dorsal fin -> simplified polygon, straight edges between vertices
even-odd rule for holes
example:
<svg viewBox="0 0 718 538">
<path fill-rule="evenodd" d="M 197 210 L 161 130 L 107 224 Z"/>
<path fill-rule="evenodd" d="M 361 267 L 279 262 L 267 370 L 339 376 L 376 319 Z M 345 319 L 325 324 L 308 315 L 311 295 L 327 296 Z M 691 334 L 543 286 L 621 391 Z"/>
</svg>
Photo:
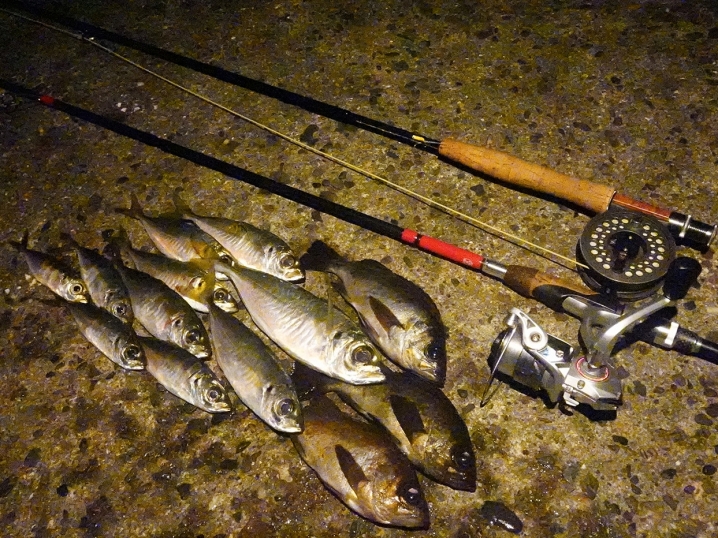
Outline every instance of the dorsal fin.
<svg viewBox="0 0 718 538">
<path fill-rule="evenodd" d="M 398 327 L 403 328 L 401 323 L 390 309 L 381 301 L 373 296 L 369 296 L 369 304 L 374 314 L 381 325 L 388 334 L 393 327 Z"/>
<path fill-rule="evenodd" d="M 414 439 L 417 435 L 426 433 L 426 429 L 422 419 L 418 408 L 414 402 L 400 395 L 392 394 L 389 398 L 389 402 L 394 413 L 401 427 L 409 441 L 413 443 Z"/>
<path fill-rule="evenodd" d="M 335 452 L 338 462 L 343 473 L 353 491 L 354 491 L 358 496 L 362 487 L 362 483 L 366 483 L 369 481 L 365 474 L 355 459 L 350 452 L 340 445 L 335 445 Z"/>
</svg>

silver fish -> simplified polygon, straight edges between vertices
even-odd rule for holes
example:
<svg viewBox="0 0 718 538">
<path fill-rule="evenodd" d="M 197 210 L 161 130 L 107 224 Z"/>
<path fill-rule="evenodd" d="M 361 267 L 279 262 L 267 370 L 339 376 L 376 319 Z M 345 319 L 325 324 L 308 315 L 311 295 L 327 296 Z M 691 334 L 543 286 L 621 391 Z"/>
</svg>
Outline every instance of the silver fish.
<svg viewBox="0 0 718 538">
<path fill-rule="evenodd" d="M 256 325 L 273 341 L 293 358 L 330 376 L 355 384 L 377 383 L 384 380 L 384 375 L 381 371 L 379 353 L 369 339 L 354 322 L 336 307 L 330 307 L 327 301 L 296 285 L 268 274 L 244 268 L 231 269 L 216 262 L 215 271 L 226 273 L 239 293 L 243 303 Z"/>
<path fill-rule="evenodd" d="M 152 241 L 161 253 L 168 257 L 182 261 L 188 261 L 197 258 L 220 260 L 231 266 L 237 265 L 235 261 L 227 250 L 208 234 L 201 230 L 193 223 L 183 219 L 177 214 L 173 214 L 155 217 L 150 217 L 144 213 L 136 196 L 132 192 L 130 208 L 116 208 L 114 211 L 139 220 Z"/>
<path fill-rule="evenodd" d="M 210 357 L 211 351 L 208 334 L 198 316 L 185 300 L 176 292 L 159 280 L 144 273 L 118 264 L 117 268 L 129 292 L 135 318 L 147 331 L 158 339 L 171 342 L 188 351 L 199 358 Z"/>
<path fill-rule="evenodd" d="M 130 326 L 111 314 L 107 310 L 91 304 L 67 302 L 66 304 L 84 337 L 108 358 L 123 368 L 130 370 L 143 370 L 145 366 L 145 360 L 144 351 L 137 336 Z"/>
<path fill-rule="evenodd" d="M 472 443 L 465 423 L 452 403 L 437 385 L 407 372 L 385 372 L 386 378 L 385 383 L 362 386 L 351 385 L 322 375 L 297 364 L 292 376 L 300 389 L 311 388 L 321 393 L 333 392 L 364 417 L 379 424 L 386 429 L 400 449 L 421 472 L 433 480 L 453 488 L 466 491 L 474 491 L 476 487 L 476 462 Z"/>
<path fill-rule="evenodd" d="M 248 407 L 262 420 L 275 430 L 287 433 L 301 432 L 303 428 L 301 406 L 291 379 L 263 341 L 233 316 L 212 305 L 209 309 L 210 330 L 215 360 L 241 400 Z"/>
<path fill-rule="evenodd" d="M 274 234 L 256 227 L 248 223 L 219 217 L 201 216 L 196 214 L 182 201 L 177 192 L 175 192 L 174 202 L 178 212 L 185 219 L 193 222 L 202 230 L 217 240 L 231 255 L 238 264 L 244 267 L 271 274 L 283 280 L 294 282 L 302 281 L 305 275 L 299 266 L 298 260 L 287 243 Z"/>
<path fill-rule="evenodd" d="M 372 260 L 349 261 L 343 258 L 323 242 L 315 241 L 299 261 L 305 269 L 325 271 L 336 275 L 339 280 L 335 287 L 344 298 L 356 311 L 366 332 L 387 357 L 400 366 L 443 386 L 446 372 L 446 332 L 438 308 L 429 296 L 415 284 L 391 271 L 379 262 Z"/>
<path fill-rule="evenodd" d="M 147 361 L 146 370 L 171 393 L 205 411 L 212 413 L 227 412 L 231 411 L 231 405 L 229 397 L 225 389 L 212 371 L 200 360 L 185 350 L 171 343 L 151 338 L 140 338 Z"/>
<path fill-rule="evenodd" d="M 86 285 L 92 300 L 96 305 L 104 309 L 125 323 L 132 324 L 134 317 L 129 295 L 122 280 L 113 263 L 103 256 L 95 251 L 79 245 L 71 236 L 70 241 L 78 259 L 82 278 Z"/>
<path fill-rule="evenodd" d="M 71 270 L 64 266 L 60 261 L 49 255 L 39 251 L 28 248 L 28 236 L 27 231 L 20 242 L 10 241 L 11 245 L 21 253 L 26 261 L 31 275 L 39 282 L 47 287 L 54 293 L 69 302 L 88 303 L 89 295 L 87 288 L 82 279 L 72 274 Z"/>
<path fill-rule="evenodd" d="M 133 248 L 125 231 L 121 230 L 110 242 L 111 247 L 121 256 L 132 261 L 136 269 L 162 281 L 186 300 L 194 310 L 207 313 L 209 303 L 214 300 L 217 286 L 213 265 L 213 261 L 196 258 L 188 262 L 184 262 L 159 254 L 142 251 Z M 231 305 L 232 296 L 226 285 L 221 285 L 222 291 L 227 291 L 227 296 L 223 292 L 216 294 L 222 308 L 228 308 L 232 311 L 237 311 L 237 304 Z"/>
<path fill-rule="evenodd" d="M 408 528 L 427 528 L 429 524 L 429 510 L 417 477 L 409 461 L 377 426 L 353 418 L 339 410 L 333 402 L 325 396 L 314 400 L 304 409 L 305 429 L 301 434 L 292 434 L 291 439 L 300 456 L 317 474 L 326 487 L 331 491 L 349 508 L 364 518 L 380 524 Z"/>
</svg>

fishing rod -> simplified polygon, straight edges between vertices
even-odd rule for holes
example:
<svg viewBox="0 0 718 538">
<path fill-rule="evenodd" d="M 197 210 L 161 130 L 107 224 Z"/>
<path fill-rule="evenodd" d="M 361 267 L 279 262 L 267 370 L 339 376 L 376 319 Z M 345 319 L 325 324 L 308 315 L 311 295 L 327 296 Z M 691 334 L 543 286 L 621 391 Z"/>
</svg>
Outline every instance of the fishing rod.
<svg viewBox="0 0 718 538">
<path fill-rule="evenodd" d="M 6 4 L 14 8 L 58 22 L 80 32 L 89 38 L 107 40 L 194 70 L 221 80 L 337 121 L 363 129 L 449 160 L 512 185 L 557 197 L 593 213 L 602 214 L 612 207 L 648 217 L 640 224 L 652 225 L 654 219 L 665 227 L 673 238 L 680 243 L 699 250 L 707 250 L 717 234 L 718 226 L 694 219 L 691 215 L 645 203 L 618 192 L 615 188 L 570 176 L 493 149 L 478 146 L 450 138 L 438 140 L 391 125 L 300 94 L 265 83 L 232 72 L 71 18 L 14 0 L 7 0 Z"/>
<path fill-rule="evenodd" d="M 550 370 L 535 357 L 543 357 L 535 348 L 540 343 L 553 344 L 555 339 L 538 331 L 536 325 L 527 326 L 525 337 L 521 336 L 519 344 L 529 346 L 533 352 L 534 379 L 528 379 L 524 366 L 527 360 L 514 340 L 500 336 L 506 343 L 500 357 L 492 359 L 492 379 L 497 370 L 527 384 L 531 381 L 554 394 L 558 385 L 569 405 L 584 403 L 598 410 L 615 410 L 621 401 L 621 382 L 615 373 L 609 357 L 618 339 L 630 331 L 631 336 L 666 349 L 671 349 L 718 364 L 718 345 L 672 322 L 666 323 L 651 316 L 657 311 L 683 297 L 697 277 L 701 267 L 698 263 L 672 265 L 671 277 L 666 280 L 664 298 L 653 299 L 641 307 L 627 309 L 612 299 L 596 293 L 582 285 L 552 276 L 530 267 L 515 265 L 504 265 L 478 254 L 411 229 L 390 223 L 276 181 L 149 133 L 5 80 L 0 79 L 0 88 L 147 145 L 326 214 L 495 278 L 520 295 L 538 300 L 556 311 L 568 313 L 581 320 L 591 343 L 590 355 L 584 357 L 555 348 Z M 515 369 L 519 362 L 523 368 Z"/>
</svg>

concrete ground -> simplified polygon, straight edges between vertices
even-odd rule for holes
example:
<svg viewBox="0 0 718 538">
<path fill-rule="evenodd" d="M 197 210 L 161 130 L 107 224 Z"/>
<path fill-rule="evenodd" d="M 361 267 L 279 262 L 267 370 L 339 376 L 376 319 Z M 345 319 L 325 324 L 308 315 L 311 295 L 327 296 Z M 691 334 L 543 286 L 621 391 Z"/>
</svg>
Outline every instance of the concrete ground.
<svg viewBox="0 0 718 538">
<path fill-rule="evenodd" d="M 0 241 L 0 527 L 4 536 L 292 537 L 379 536 L 484 537 L 509 535 L 484 508 L 486 500 L 500 502 L 522 520 L 525 537 L 711 537 L 717 535 L 718 366 L 638 342 L 615 355 L 624 383 L 624 403 L 613 418 L 563 412 L 535 394 L 504 385 L 483 408 L 479 402 L 490 373 L 485 360 L 511 306 L 525 310 L 551 334 L 577 345 L 579 322 L 514 293 L 492 279 L 0 90 Z M 468 425 L 477 454 L 479 477 L 476 493 L 458 492 L 421 478 L 431 512 L 431 528 L 414 532 L 377 526 L 353 514 L 327 491 L 285 438 L 273 433 L 240 404 L 230 416 L 210 416 L 176 399 L 143 373 L 121 371 L 81 337 L 67 311 L 27 275 L 27 266 L 8 243 L 29 230 L 30 246 L 69 259 L 63 233 L 92 248 L 101 248 L 108 233 L 126 226 L 136 246 L 151 244 L 138 225 L 113 211 L 135 193 L 149 213 L 170 211 L 172 193 L 179 186 L 197 212 L 245 220 L 279 234 L 300 253 L 320 238 L 350 258 L 374 258 L 423 287 L 437 302 L 449 332 L 446 392 Z M 110 0 L 103 2 L 40 2 L 91 24 L 437 139 L 452 137 L 497 149 L 712 223 L 718 220 L 718 8 L 714 1 L 497 1 L 276 1 Z M 196 99 L 77 39 L 0 12 L 0 76 L 303 190 L 502 261 L 525 265 L 579 282 L 575 272 L 296 147 Z M 517 190 L 412 148 L 110 43 L 113 50 L 260 122 L 495 226 L 569 257 L 591 214 L 551 198 Z M 718 277 L 713 250 L 703 253 L 681 248 L 704 266 L 698 283 L 678 305 L 680 325 L 717 341 Z M 307 288 L 326 295 L 327 279 L 310 273 Z"/>
</svg>

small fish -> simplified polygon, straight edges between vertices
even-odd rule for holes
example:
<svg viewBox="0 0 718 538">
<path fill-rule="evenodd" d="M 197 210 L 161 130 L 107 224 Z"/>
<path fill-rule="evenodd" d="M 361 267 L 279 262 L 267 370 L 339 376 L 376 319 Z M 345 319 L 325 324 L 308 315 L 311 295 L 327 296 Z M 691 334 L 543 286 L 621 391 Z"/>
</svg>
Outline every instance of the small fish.
<svg viewBox="0 0 718 538">
<path fill-rule="evenodd" d="M 72 274 L 71 270 L 66 267 L 58 260 L 51 256 L 39 251 L 28 248 L 28 235 L 26 231 L 21 242 L 12 241 L 8 242 L 21 253 L 25 259 L 31 275 L 39 282 L 47 287 L 54 293 L 69 302 L 88 303 L 89 295 L 87 288 L 82 279 Z"/>
<path fill-rule="evenodd" d="M 66 302 L 67 306 L 75 320 L 82 335 L 108 358 L 123 368 L 130 370 L 143 370 L 145 366 L 145 356 L 140 340 L 130 326 L 104 309 L 92 304 Z"/>
<path fill-rule="evenodd" d="M 310 388 L 321 393 L 334 392 L 342 400 L 367 419 L 381 425 L 393 438 L 400 449 L 421 472 L 433 480 L 458 490 L 475 491 L 476 483 L 476 462 L 472 443 L 465 423 L 450 400 L 435 384 L 406 372 L 400 373 L 385 371 L 386 379 L 384 383 L 364 386 L 356 386 L 332 379 L 297 364 L 292 377 L 301 389 Z"/>
<path fill-rule="evenodd" d="M 210 330 L 215 360 L 241 400 L 248 407 L 262 420 L 275 430 L 287 433 L 301 432 L 303 428 L 301 406 L 292 381 L 288 374 L 283 370 L 278 361 L 261 339 L 234 317 L 214 306 L 209 307 Z"/>
<path fill-rule="evenodd" d="M 245 222 L 218 217 L 200 216 L 194 213 L 181 199 L 175 190 L 174 204 L 182 218 L 191 221 L 218 241 L 231 255 L 238 264 L 244 267 L 271 274 L 283 280 L 297 282 L 304 280 L 305 274 L 299 266 L 298 260 L 287 243 L 276 235 Z"/>
<path fill-rule="evenodd" d="M 71 236 L 67 236 L 78 259 L 82 279 L 86 285 L 90 296 L 94 304 L 104 309 L 125 323 L 132 324 L 134 317 L 128 293 L 122 280 L 113 263 L 103 256 L 95 251 L 78 244 Z"/>
<path fill-rule="evenodd" d="M 205 358 L 210 356 L 211 350 L 207 332 L 198 316 L 186 301 L 177 293 L 161 281 L 145 273 L 118 264 L 117 268 L 129 293 L 135 319 L 151 334 L 161 340 L 172 342 L 199 358 Z"/>
<path fill-rule="evenodd" d="M 176 396 L 207 412 L 214 413 L 227 412 L 231 411 L 231 403 L 226 390 L 212 371 L 203 362 L 187 351 L 171 343 L 152 338 L 140 338 L 146 357 L 146 369 L 152 376 L 170 392 Z"/>
<path fill-rule="evenodd" d="M 329 305 L 327 301 L 296 285 L 268 274 L 240 267 L 231 269 L 217 262 L 214 271 L 226 273 L 239 293 L 243 303 L 256 325 L 273 341 L 293 358 L 325 374 L 353 384 L 377 383 L 384 380 L 384 375 L 381 371 L 379 353 L 369 339 L 354 322 L 338 309 Z"/>
<path fill-rule="evenodd" d="M 131 261 L 136 269 L 162 281 L 185 299 L 193 309 L 206 313 L 214 291 L 215 277 L 212 261 L 197 259 L 188 262 L 184 262 L 161 255 L 134 249 L 125 230 L 121 229 L 118 235 L 112 238 L 109 246 L 119 255 Z"/>
<path fill-rule="evenodd" d="M 170 258 L 186 262 L 196 258 L 220 260 L 232 267 L 237 263 L 232 257 L 216 240 L 189 221 L 183 219 L 176 214 L 154 217 L 146 216 L 136 196 L 132 192 L 130 208 L 116 208 L 115 211 L 140 221 L 152 241 L 162 254 Z"/>
<path fill-rule="evenodd" d="M 304 408 L 305 428 L 301 434 L 292 434 L 291 438 L 299 455 L 317 474 L 326 487 L 331 491 L 348 507 L 361 516 L 375 523 L 399 527 L 426 529 L 429 524 L 429 510 L 415 472 L 406 458 L 378 426 L 355 419 L 340 411 L 329 398 L 323 396 L 313 400 Z"/>
<path fill-rule="evenodd" d="M 344 299 L 355 309 L 366 332 L 387 357 L 400 366 L 440 385 L 444 384 L 446 372 L 446 332 L 438 308 L 429 296 L 415 284 L 391 271 L 379 262 L 373 260 L 347 261 L 322 241 L 315 241 L 299 261 L 304 269 L 329 272 L 337 276 L 339 281 L 335 286 Z"/>
</svg>

